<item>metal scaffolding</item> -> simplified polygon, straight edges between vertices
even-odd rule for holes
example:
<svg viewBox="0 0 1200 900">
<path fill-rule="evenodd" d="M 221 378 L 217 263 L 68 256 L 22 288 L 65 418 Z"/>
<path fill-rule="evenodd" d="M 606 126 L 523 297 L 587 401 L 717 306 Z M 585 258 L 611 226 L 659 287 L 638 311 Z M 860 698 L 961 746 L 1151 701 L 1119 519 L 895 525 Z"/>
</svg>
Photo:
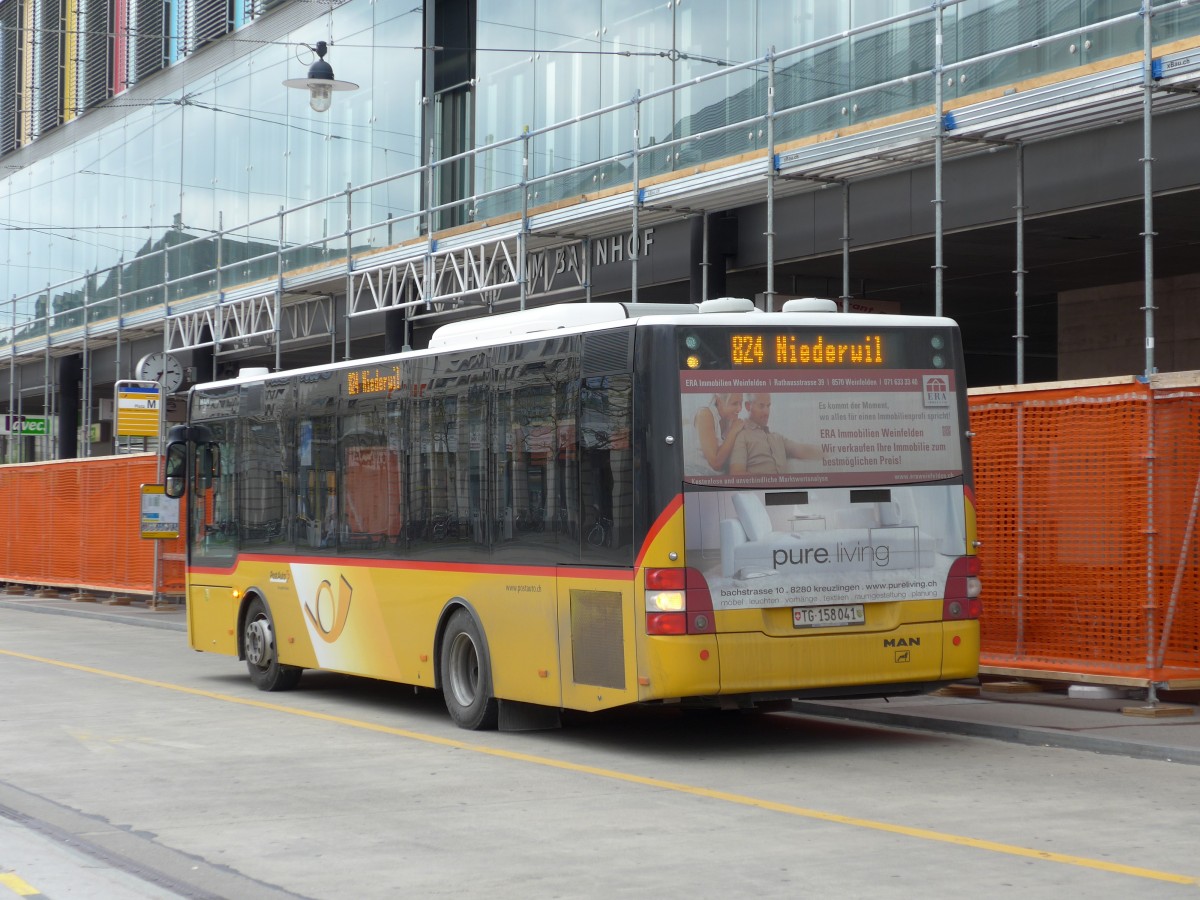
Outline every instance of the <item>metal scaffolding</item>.
<svg viewBox="0 0 1200 900">
<path fill-rule="evenodd" d="M 1146 376 L 1154 372 L 1152 115 L 1200 104 L 1200 58 L 1193 48 L 1155 57 L 1150 19 L 1188 6 L 1189 0 L 1155 5 L 1146 0 L 1138 11 L 952 63 L 943 58 L 943 12 L 963 0 L 936 0 L 931 5 L 711 73 L 447 159 L 429 159 L 417 168 L 229 228 L 154 249 L 162 258 L 161 304 L 132 309 L 131 299 L 146 296 L 147 288 L 123 291 L 120 264 L 116 268 L 116 297 L 95 298 L 83 289 L 83 309 L 18 323 L 18 309 L 33 297 L 12 297 L 8 344 L 0 347 L 0 365 L 9 367 L 8 410 L 19 413 L 18 367 L 41 358 L 47 374 L 45 408 L 53 403 L 51 360 L 82 352 L 86 371 L 96 348 L 116 344 L 120 369 L 121 345 L 133 338 L 162 336 L 165 351 L 211 348 L 216 356 L 272 348 L 280 368 L 283 348 L 328 343 L 334 358 L 340 324 L 348 358 L 351 320 L 402 310 L 406 324 L 451 314 L 484 313 L 556 297 L 591 300 L 591 239 L 632 229 L 630 300 L 638 302 L 640 231 L 655 224 L 703 216 L 703 292 L 708 294 L 709 214 L 753 204 L 766 205 L 766 303 L 774 305 L 777 260 L 775 208 L 779 200 L 834 185 L 842 190 L 842 304 L 850 303 L 852 185 L 872 177 L 919 167 L 933 167 L 935 309 L 943 313 L 944 170 L 947 161 L 1003 147 L 1015 149 L 1015 269 L 1017 382 L 1023 381 L 1025 344 L 1024 149 L 1028 144 L 1142 115 L 1143 133 Z M 934 54 L 928 71 L 778 109 L 776 75 L 793 60 L 869 30 L 932 16 L 935 26 Z M 1143 24 L 1141 59 L 1122 59 L 985 99 L 947 103 L 942 89 L 958 72 L 1054 41 L 1067 40 L 1134 22 Z M 751 72 L 766 85 L 761 107 L 749 118 L 646 147 L 640 129 L 642 108 L 657 98 Z M 634 124 L 626 147 L 608 157 L 547 175 L 531 176 L 529 155 L 535 141 L 564 127 L 625 112 Z M 800 139 L 779 137 L 798 116 L 828 104 L 853 105 L 861 95 L 930 81 L 935 102 L 870 126 Z M 436 179 L 445 166 L 469 165 L 499 150 L 521 155 L 519 181 L 441 205 L 433 202 Z M 755 151 L 647 179 L 644 166 L 651 154 L 671 153 L 697 142 L 757 131 L 765 136 Z M 423 210 L 366 224 L 354 221 L 355 198 L 395 181 L 422 184 Z M 286 223 L 290 214 L 345 200 L 345 230 L 303 243 L 287 243 Z M 198 273 L 171 273 L 172 253 L 202 242 L 215 243 L 217 265 L 208 275 L 212 289 L 181 297 Z M 530 203 L 537 192 L 590 174 L 598 190 L 546 206 Z M 266 231 L 275 222 L 276 245 L 231 263 L 222 253 L 226 245 Z M 393 226 L 419 236 L 372 251 L 364 234 Z M 611 186 L 604 181 L 610 172 L 626 172 L 629 182 Z M 458 215 L 467 224 L 437 230 L 447 215 Z M 37 296 L 75 288 L 75 282 L 49 286 Z M 265 274 L 256 283 L 238 283 L 249 270 Z M 307 254 L 322 261 L 305 267 L 294 265 Z M 100 315 L 101 304 L 115 305 L 115 315 Z M 491 207 L 501 211 L 490 219 L 479 212 Z"/>
</svg>

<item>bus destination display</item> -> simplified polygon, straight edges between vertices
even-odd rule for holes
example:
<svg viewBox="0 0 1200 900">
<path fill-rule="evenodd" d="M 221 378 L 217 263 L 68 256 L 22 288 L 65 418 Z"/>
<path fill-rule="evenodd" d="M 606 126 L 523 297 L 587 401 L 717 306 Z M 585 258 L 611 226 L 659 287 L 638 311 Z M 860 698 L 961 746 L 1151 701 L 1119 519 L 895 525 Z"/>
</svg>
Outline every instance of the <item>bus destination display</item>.
<svg viewBox="0 0 1200 900">
<path fill-rule="evenodd" d="M 848 341 L 843 337 L 828 338 L 823 334 L 807 337 L 789 333 L 736 332 L 729 335 L 729 359 L 734 367 L 778 368 L 835 365 L 844 367 L 865 366 L 881 366 L 886 364 L 884 339 L 880 334 L 864 335 L 860 340 Z"/>
</svg>

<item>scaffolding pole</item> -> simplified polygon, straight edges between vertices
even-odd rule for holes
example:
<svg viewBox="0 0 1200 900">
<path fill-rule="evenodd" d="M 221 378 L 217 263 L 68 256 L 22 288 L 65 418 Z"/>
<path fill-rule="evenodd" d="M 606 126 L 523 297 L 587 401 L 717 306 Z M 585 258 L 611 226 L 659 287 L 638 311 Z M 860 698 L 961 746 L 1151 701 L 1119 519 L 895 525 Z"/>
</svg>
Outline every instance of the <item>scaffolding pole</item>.
<svg viewBox="0 0 1200 900">
<path fill-rule="evenodd" d="M 1015 223 L 1016 243 L 1015 291 L 1016 299 L 1016 332 L 1014 336 L 1016 344 L 1016 384 L 1025 384 L 1025 342 L 1027 336 L 1025 332 L 1025 277 L 1027 273 L 1025 267 L 1025 230 L 1024 163 L 1024 144 L 1018 141 L 1015 146 L 1016 154 L 1016 219 Z"/>
<path fill-rule="evenodd" d="M 767 93 L 767 115 L 766 119 L 767 133 L 767 163 L 766 208 L 767 227 L 766 234 L 766 308 L 768 312 L 774 312 L 775 284 L 775 190 L 776 185 L 774 116 L 775 110 L 775 49 L 772 44 L 767 59 L 768 88 Z"/>
<path fill-rule="evenodd" d="M 348 360 L 352 359 L 351 346 L 351 307 L 350 298 L 353 294 L 352 221 L 353 195 L 353 186 L 351 182 L 346 182 L 346 215 L 345 219 L 346 255 L 346 288 L 344 350 L 344 359 Z M 278 348 L 281 335 L 281 324 L 277 307 L 274 339 Z M 335 313 L 331 309 L 331 318 L 335 317 Z"/>
<path fill-rule="evenodd" d="M 944 70 L 944 0 L 937 0 L 935 19 L 935 59 L 934 63 L 935 87 L 935 105 L 934 186 L 935 298 L 935 315 L 942 316 L 944 309 L 944 267 L 943 224 L 943 162 L 945 135 L 944 112 L 944 88 L 943 84 Z"/>
<path fill-rule="evenodd" d="M 1144 223 L 1142 236 L 1144 244 L 1144 278 L 1145 294 L 1143 307 L 1145 320 L 1145 378 L 1155 374 L 1154 269 L 1153 189 L 1152 120 L 1153 91 L 1154 87 L 1153 70 L 1153 55 L 1152 12 L 1150 0 L 1142 0 L 1143 30 L 1143 95 L 1142 99 L 1143 153 L 1141 161 L 1143 172 L 1143 201 Z"/>
<path fill-rule="evenodd" d="M 529 182 L 530 160 L 530 139 L 527 132 L 522 139 L 522 177 L 521 181 L 522 197 L 521 223 L 516 242 L 517 262 L 516 276 L 519 290 L 519 310 L 525 310 L 527 305 L 528 291 L 526 265 L 529 228 Z"/>
<path fill-rule="evenodd" d="M 17 309 L 16 294 L 12 300 L 11 323 L 10 330 L 11 336 L 9 345 L 10 361 L 9 367 L 10 373 L 8 412 L 11 420 L 16 413 L 15 404 L 15 380 L 17 367 L 16 356 L 16 325 Z M 5 462 L 15 462 L 19 460 L 13 458 L 13 446 L 19 447 L 19 436 L 14 444 L 14 436 L 10 427 L 7 442 Z"/>
<path fill-rule="evenodd" d="M 1143 35 L 1143 76 L 1142 93 L 1143 143 L 1142 168 L 1143 172 L 1144 254 L 1145 375 L 1148 395 L 1146 470 L 1147 485 L 1146 508 L 1146 591 L 1147 666 L 1151 671 L 1146 700 L 1151 707 L 1157 703 L 1156 685 L 1153 679 L 1156 659 L 1154 651 L 1157 626 L 1157 599 L 1155 586 L 1156 552 L 1155 536 L 1156 440 L 1155 392 L 1148 382 L 1155 371 L 1154 291 L 1153 280 L 1154 267 L 1152 117 L 1153 95 L 1153 45 L 1151 0 L 1143 0 L 1141 7 Z"/>
<path fill-rule="evenodd" d="M 54 402 L 58 392 L 51 389 L 55 381 L 52 369 L 52 359 L 48 342 L 44 352 L 43 363 L 43 413 L 47 424 L 40 441 L 43 461 L 53 459 L 52 447 L 55 442 L 50 425 L 54 420 Z M 86 298 L 84 306 L 86 316 Z M 86 297 L 86 281 L 85 283 L 85 299 Z"/>
<path fill-rule="evenodd" d="M 639 177 L 641 107 L 640 90 L 633 97 L 634 128 L 633 133 L 632 177 L 632 197 L 633 201 L 632 218 L 631 265 L 631 302 L 637 303 L 639 274 L 638 267 L 639 256 L 640 196 L 640 184 Z"/>
<path fill-rule="evenodd" d="M 279 245 L 280 251 L 277 255 L 278 268 L 274 293 L 275 324 L 275 357 L 274 368 L 276 372 L 282 371 L 282 303 L 284 279 L 282 268 L 282 251 L 283 241 L 282 220 L 281 216 L 281 225 L 279 231 Z M 334 311 L 331 307 L 329 311 L 329 322 L 334 321 Z M 347 308 L 349 308 L 349 301 L 350 293 L 347 292 Z M 330 297 L 331 306 L 333 301 Z"/>
<path fill-rule="evenodd" d="M 584 255 L 584 263 L 583 267 L 584 277 L 584 282 L 585 302 L 592 303 L 592 281 L 591 274 L 592 240 L 590 236 L 585 236 L 582 240 L 581 244 Z"/>
<path fill-rule="evenodd" d="M 848 180 L 843 180 L 842 185 L 842 283 L 842 312 L 849 312 L 850 295 L 850 263 L 849 258 L 850 248 L 850 185 Z"/>
</svg>

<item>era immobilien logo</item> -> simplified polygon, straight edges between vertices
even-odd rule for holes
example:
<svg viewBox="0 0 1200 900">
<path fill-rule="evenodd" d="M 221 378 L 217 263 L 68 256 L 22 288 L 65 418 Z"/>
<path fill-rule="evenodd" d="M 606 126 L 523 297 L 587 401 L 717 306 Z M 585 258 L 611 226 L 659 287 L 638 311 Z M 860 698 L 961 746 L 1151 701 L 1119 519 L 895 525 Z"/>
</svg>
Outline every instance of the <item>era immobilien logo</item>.
<svg viewBox="0 0 1200 900">
<path fill-rule="evenodd" d="M 922 375 L 924 396 L 923 406 L 927 408 L 932 407 L 950 407 L 950 385 L 949 378 L 944 375 Z"/>
</svg>

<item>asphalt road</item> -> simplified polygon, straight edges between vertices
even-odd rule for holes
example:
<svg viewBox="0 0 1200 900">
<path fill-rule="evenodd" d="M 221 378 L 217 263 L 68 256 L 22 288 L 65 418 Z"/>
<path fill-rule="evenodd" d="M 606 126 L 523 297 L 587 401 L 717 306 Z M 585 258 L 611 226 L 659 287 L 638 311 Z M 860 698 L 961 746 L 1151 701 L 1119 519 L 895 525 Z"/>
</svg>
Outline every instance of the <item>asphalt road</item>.
<svg viewBox="0 0 1200 900">
<path fill-rule="evenodd" d="M 670 709 L 634 709 L 594 716 L 568 715 L 563 730 L 521 734 L 461 731 L 450 724 L 437 693 L 310 672 L 295 693 L 266 694 L 253 690 L 236 660 L 193 653 L 177 631 L 0 608 L 0 895 L 105 898 L 685 897 L 1022 897 L 1195 897 L 1200 891 L 1200 767 L 786 714 L 686 714 Z"/>
</svg>

